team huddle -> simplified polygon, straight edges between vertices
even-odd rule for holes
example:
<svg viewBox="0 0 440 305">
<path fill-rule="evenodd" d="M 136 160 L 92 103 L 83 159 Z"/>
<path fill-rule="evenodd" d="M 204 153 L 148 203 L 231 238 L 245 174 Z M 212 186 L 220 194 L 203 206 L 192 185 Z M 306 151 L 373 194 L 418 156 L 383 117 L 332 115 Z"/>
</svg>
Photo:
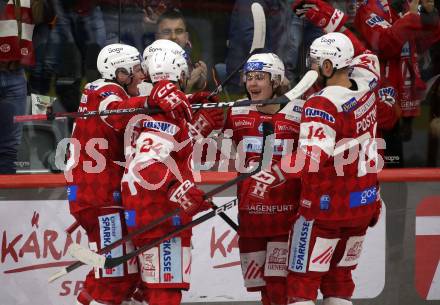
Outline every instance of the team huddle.
<svg viewBox="0 0 440 305">
<path fill-rule="evenodd" d="M 382 205 L 376 173 L 381 166 L 380 145 L 376 130 L 390 121 L 393 111 L 387 100 L 388 96 L 378 96 L 381 85 L 379 60 L 348 29 L 322 25 L 328 33 L 316 39 L 309 49 L 308 68 L 318 73 L 317 83 L 304 94 L 305 99 L 294 99 L 285 104 L 262 103 L 239 107 L 192 110 L 191 103 L 219 103 L 219 98 L 206 92 L 185 94 L 186 84 L 190 74 L 185 51 L 179 45 L 167 40 L 158 40 L 144 50 L 142 61 L 136 48 L 121 44 L 105 46 L 98 55 L 97 66 L 102 78 L 86 85 L 81 101 L 80 112 L 138 108 L 157 111 L 152 114 L 95 116 L 75 119 L 66 172 L 69 181 L 68 196 L 71 213 L 87 232 L 90 250 L 97 251 L 180 207 L 181 213 L 109 252 L 110 258 L 124 255 L 189 222 L 196 213 L 212 209 L 210 199 L 196 186 L 193 175 L 193 150 L 199 141 L 214 134 L 228 139 L 246 165 L 261 162 L 265 143 L 263 126 L 270 124 L 273 128 L 269 158 L 261 170 L 237 184 L 239 250 L 244 283 L 248 291 L 260 291 L 263 305 L 313 305 L 321 291 L 325 305 L 349 305 L 355 286 L 351 273 L 357 266 L 367 229 L 377 223 Z M 191 230 L 187 230 L 130 260 L 111 269 L 90 270 L 76 304 L 88 305 L 111 304 L 180 304 L 183 290 L 189 289 L 191 264 Z M 250 101 L 264 101 L 283 95 L 284 63 L 274 53 L 256 53 L 249 57 L 242 70 L 247 97 Z M 335 11 L 328 3 L 321 4 L 332 16 Z M 277 261 L 270 258 L 271 253 L 277 253 Z M 220 147 L 216 157 L 226 148 Z M 250 272 L 258 267 L 259 273 Z"/>
</svg>

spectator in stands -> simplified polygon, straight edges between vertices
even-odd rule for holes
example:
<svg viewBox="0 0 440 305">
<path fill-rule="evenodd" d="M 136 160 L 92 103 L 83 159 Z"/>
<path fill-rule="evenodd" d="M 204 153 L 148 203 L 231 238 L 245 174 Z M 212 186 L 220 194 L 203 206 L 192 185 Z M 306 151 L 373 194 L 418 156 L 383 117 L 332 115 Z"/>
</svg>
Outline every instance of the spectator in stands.
<svg viewBox="0 0 440 305">
<path fill-rule="evenodd" d="M 21 125 L 13 123 L 13 117 L 16 115 L 24 114 L 26 106 L 27 85 L 23 67 L 32 65 L 35 63 L 32 39 L 34 25 L 42 22 L 42 8 L 45 1 L 41 0 L 32 0 L 30 1 L 9 1 L 0 13 L 0 51 L 1 55 L 0 60 L 0 174 L 14 174 L 16 171 L 17 151 L 21 140 Z"/>
<path fill-rule="evenodd" d="M 306 50 L 313 40 L 323 33 L 308 22 L 302 22 L 297 16 L 293 14 L 289 6 L 292 0 L 265 0 L 259 2 L 263 7 L 266 19 L 266 32 L 265 51 L 277 54 L 285 64 L 285 75 L 288 80 L 295 84 L 302 72 L 300 62 L 305 62 L 301 56 L 300 49 Z M 253 0 L 236 0 L 232 14 L 230 24 L 228 44 L 228 50 L 226 60 L 226 74 L 228 75 L 240 65 L 249 53 L 252 42 L 254 28 L 251 7 Z M 232 79 L 228 87 L 231 92 L 242 92 L 240 77 L 237 73 Z M 300 45 L 304 45 L 303 49 Z"/>
<path fill-rule="evenodd" d="M 55 14 L 54 0 L 47 0 L 44 8 L 43 17 L 43 22 L 35 26 L 33 36 L 33 44 L 35 52 L 35 65 L 31 67 L 27 70 L 28 74 L 29 89 L 31 93 L 46 95 L 49 93 L 52 78 L 55 74 L 54 66 L 50 64 L 50 62 L 46 61 L 46 54 L 50 54 L 49 48 L 51 47 L 50 41 L 51 33 L 56 21 Z"/>
<path fill-rule="evenodd" d="M 150 43 L 154 40 L 154 24 L 144 22 L 145 13 L 143 7 L 143 1 L 137 0 L 125 0 L 120 7 L 120 0 L 100 0 L 99 4 L 102 10 L 106 33 L 106 40 L 105 45 L 116 43 L 125 43 L 136 47 L 140 52 Z"/>
<path fill-rule="evenodd" d="M 49 40 L 50 42 L 46 49 L 45 65 L 49 66 L 51 70 L 56 71 L 56 90 L 58 98 L 66 110 L 70 112 L 77 111 L 81 93 L 80 89 L 82 78 L 85 77 L 88 82 L 100 78 L 96 66 L 97 55 L 105 43 L 105 28 L 101 10 L 94 0 L 65 1 L 59 0 L 54 0 L 56 13 L 57 14 L 56 23 L 50 34 Z"/>
<path fill-rule="evenodd" d="M 166 39 L 174 41 L 179 45 L 190 55 L 191 53 L 191 45 L 184 16 L 178 9 L 173 9 L 165 12 L 159 16 L 157 23 L 156 39 Z M 190 78 L 188 81 L 188 85 L 187 92 L 204 89 L 206 87 L 207 79 L 207 66 L 203 61 L 199 60 L 189 64 L 192 66 Z"/>
</svg>

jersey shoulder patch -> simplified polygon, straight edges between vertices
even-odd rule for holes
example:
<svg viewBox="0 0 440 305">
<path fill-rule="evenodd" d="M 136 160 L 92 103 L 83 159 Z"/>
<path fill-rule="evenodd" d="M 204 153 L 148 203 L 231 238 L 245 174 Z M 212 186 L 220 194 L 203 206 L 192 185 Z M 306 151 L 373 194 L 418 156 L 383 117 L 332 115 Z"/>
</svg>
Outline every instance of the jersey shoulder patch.
<svg viewBox="0 0 440 305">
<path fill-rule="evenodd" d="M 285 105 L 279 112 L 279 113 L 284 114 L 286 119 L 289 120 L 293 121 L 297 123 L 300 123 L 301 119 L 301 117 L 305 100 L 298 99 L 294 99 Z"/>
<path fill-rule="evenodd" d="M 92 91 L 95 91 L 100 89 L 105 86 L 109 84 L 107 81 L 106 83 L 104 79 L 98 79 L 94 81 L 86 84 L 84 88 L 84 89 Z"/>
</svg>

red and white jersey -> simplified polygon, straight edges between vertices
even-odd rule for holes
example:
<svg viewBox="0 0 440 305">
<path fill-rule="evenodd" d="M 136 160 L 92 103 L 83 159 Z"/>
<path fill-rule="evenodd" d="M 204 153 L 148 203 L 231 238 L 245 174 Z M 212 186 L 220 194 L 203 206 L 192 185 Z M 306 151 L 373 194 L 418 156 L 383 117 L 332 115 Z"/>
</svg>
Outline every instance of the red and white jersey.
<svg viewBox="0 0 440 305">
<path fill-rule="evenodd" d="M 71 213 L 88 206 L 107 206 L 120 205 L 120 183 L 124 167 L 123 144 L 124 127 L 129 117 L 128 115 L 116 115 L 112 116 L 93 116 L 85 118 L 76 118 L 69 148 L 69 158 L 65 173 L 68 183 L 68 197 Z M 143 106 L 145 98 L 134 98 L 130 99 L 123 88 L 115 83 L 99 79 L 85 86 L 78 111 L 82 112 L 89 111 L 100 111 L 108 109 L 136 108 Z"/>
<path fill-rule="evenodd" d="M 353 85 L 350 89 L 339 86 L 328 86 L 311 96 L 304 104 L 300 129 L 299 149 L 305 153 L 305 163 L 302 173 L 301 196 L 299 212 L 307 218 L 339 220 L 356 218 L 369 215 L 375 211 L 377 196 L 377 172 L 376 168 L 378 161 L 377 149 L 375 140 L 377 123 L 377 90 L 374 90 L 379 81 L 380 68 L 377 56 L 367 52 L 354 58 L 350 75 Z M 313 170 L 308 166 L 314 166 Z"/>
<path fill-rule="evenodd" d="M 276 173 L 269 173 L 276 181 L 269 185 L 262 182 L 256 182 L 254 178 L 249 178 L 237 185 L 237 191 L 239 202 L 239 235 L 245 237 L 277 236 L 288 233 L 292 222 L 292 218 L 297 208 L 300 188 L 299 180 L 286 180 L 280 172 Z M 253 161 L 257 162 L 261 159 L 263 134 L 262 123 L 267 121 L 273 124 L 275 137 L 273 151 L 273 164 L 278 163 L 282 156 L 289 154 L 296 149 L 299 131 L 303 100 L 293 100 L 275 114 L 264 114 L 258 111 L 256 106 L 252 106 L 231 108 L 228 112 L 224 129 L 233 129 L 232 139 L 237 149 L 237 162 L 243 167 Z M 239 172 L 240 166 L 236 166 Z"/>
<path fill-rule="evenodd" d="M 167 193 L 171 184 L 178 181 L 190 180 L 194 182 L 191 170 L 192 142 L 186 121 L 182 120 L 178 121 L 170 119 L 163 114 L 157 114 L 152 116 L 137 115 L 127 126 L 127 138 L 131 140 L 125 146 L 126 162 L 126 168 L 122 180 L 121 187 L 124 207 L 132 221 L 128 221 L 129 229 L 147 224 L 180 207 L 169 200 Z M 173 218 L 150 231 L 144 233 L 142 237 L 153 238 L 159 237 L 175 228 L 176 223 L 173 224 Z M 192 219 L 184 213 L 181 213 L 179 223 L 184 224 Z M 188 230 L 181 235 L 190 235 L 192 230 Z M 132 222 L 136 224 L 131 226 Z"/>
<path fill-rule="evenodd" d="M 356 14 L 355 23 L 356 29 L 366 43 L 369 49 L 376 53 L 380 59 L 381 65 L 382 87 L 387 90 L 391 90 L 395 91 L 395 97 L 402 110 L 402 116 L 407 117 L 419 116 L 420 112 L 420 104 L 422 94 L 426 88 L 426 84 L 423 81 L 420 74 L 418 62 L 418 54 L 421 54 L 440 39 L 440 22 L 435 25 L 424 25 L 419 14 L 407 13 L 400 17 L 398 13 L 388 4 L 392 1 L 380 0 L 368 0 L 360 5 Z"/>
</svg>

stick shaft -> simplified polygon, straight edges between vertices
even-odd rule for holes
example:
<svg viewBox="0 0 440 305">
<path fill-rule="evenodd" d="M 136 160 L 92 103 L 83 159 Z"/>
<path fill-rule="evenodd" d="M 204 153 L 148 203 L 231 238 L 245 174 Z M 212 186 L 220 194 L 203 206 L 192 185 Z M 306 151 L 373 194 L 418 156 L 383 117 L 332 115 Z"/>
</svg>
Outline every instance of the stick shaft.
<svg viewBox="0 0 440 305">
<path fill-rule="evenodd" d="M 122 256 L 114 258 L 107 258 L 104 265 L 104 268 L 112 268 L 123 263 L 140 254 L 158 245 L 164 241 L 175 236 L 180 233 L 193 227 L 221 213 L 237 205 L 238 200 L 235 199 L 219 207 L 215 210 L 213 210 L 194 220 L 166 234 L 161 237 L 156 239 L 152 242 L 139 248 L 134 251 Z"/>
</svg>

